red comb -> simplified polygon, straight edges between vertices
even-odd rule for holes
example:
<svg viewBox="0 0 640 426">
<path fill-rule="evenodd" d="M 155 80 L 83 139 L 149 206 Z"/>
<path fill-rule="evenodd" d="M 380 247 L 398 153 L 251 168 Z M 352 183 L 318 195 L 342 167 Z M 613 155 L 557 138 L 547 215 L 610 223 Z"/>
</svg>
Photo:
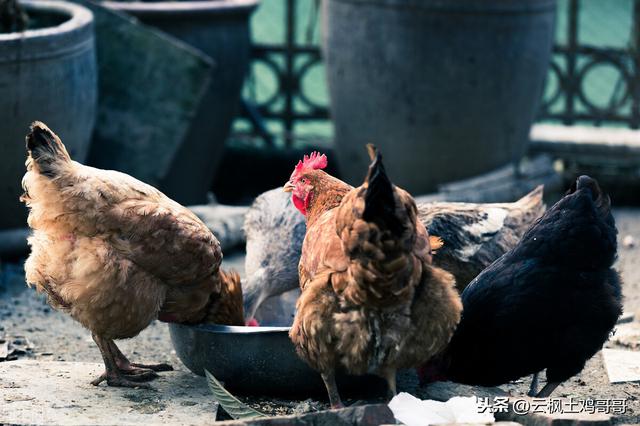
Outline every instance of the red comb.
<svg viewBox="0 0 640 426">
<path fill-rule="evenodd" d="M 292 178 L 300 173 L 302 173 L 306 170 L 311 170 L 322 169 L 326 168 L 328 161 L 326 155 L 322 154 L 318 152 L 312 152 L 311 155 L 304 155 L 304 159 L 298 162 L 292 175 Z"/>
</svg>

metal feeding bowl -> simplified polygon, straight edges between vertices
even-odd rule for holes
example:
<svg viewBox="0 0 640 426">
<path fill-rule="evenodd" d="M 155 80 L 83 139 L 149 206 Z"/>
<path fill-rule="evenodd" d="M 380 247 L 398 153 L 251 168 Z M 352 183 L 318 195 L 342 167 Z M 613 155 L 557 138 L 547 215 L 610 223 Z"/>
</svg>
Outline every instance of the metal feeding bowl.
<svg viewBox="0 0 640 426">
<path fill-rule="evenodd" d="M 191 326 L 171 323 L 169 327 L 172 342 L 178 356 L 185 366 L 195 374 L 203 376 L 205 368 L 223 383 L 228 390 L 245 394 L 262 395 L 292 396 L 299 398 L 327 394 L 319 374 L 298 357 L 288 335 L 289 327 L 252 327 L 212 325 L 213 324 Z M 341 392 L 354 395 L 371 394 L 384 394 L 385 384 L 383 380 L 375 376 L 351 376 L 338 373 L 336 379 Z"/>
</svg>

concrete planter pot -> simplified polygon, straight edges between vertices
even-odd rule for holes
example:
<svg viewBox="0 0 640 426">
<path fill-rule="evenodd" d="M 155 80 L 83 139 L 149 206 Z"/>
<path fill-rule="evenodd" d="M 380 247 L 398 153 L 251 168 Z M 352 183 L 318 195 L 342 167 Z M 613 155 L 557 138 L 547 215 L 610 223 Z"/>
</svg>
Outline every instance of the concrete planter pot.
<svg viewBox="0 0 640 426">
<path fill-rule="evenodd" d="M 44 121 L 60 135 L 74 159 L 82 162 L 87 155 L 96 113 L 97 81 L 93 31 L 93 15 L 89 10 L 81 6 L 61 1 L 25 0 L 20 2 L 32 20 L 39 24 L 36 28 L 17 33 L 0 33 L 0 229 L 26 226 L 26 210 L 18 199 L 22 192 L 21 179 L 25 171 L 25 137 L 30 123 L 36 120 Z"/>
<path fill-rule="evenodd" d="M 250 59 L 250 38 L 249 17 L 258 4 L 260 0 L 209 0 L 205 1 L 119 2 L 112 1 L 102 2 L 104 6 L 131 14 L 146 24 L 154 26 L 184 41 L 212 58 L 215 62 L 210 88 L 203 99 L 186 138 L 176 155 L 167 175 L 161 184 L 161 188 L 167 195 L 184 204 L 197 204 L 206 202 L 206 194 L 211 186 L 231 124 L 238 110 L 242 86 Z"/>
<path fill-rule="evenodd" d="M 389 174 L 396 184 L 415 193 L 434 192 L 438 184 L 480 174 L 521 158 L 527 147 L 529 129 L 537 111 L 549 62 L 554 33 L 556 0 L 324 0 L 324 46 L 337 153 L 342 176 L 351 184 L 361 184 L 369 162 L 363 145 L 373 142 L 381 148 Z"/>
</svg>

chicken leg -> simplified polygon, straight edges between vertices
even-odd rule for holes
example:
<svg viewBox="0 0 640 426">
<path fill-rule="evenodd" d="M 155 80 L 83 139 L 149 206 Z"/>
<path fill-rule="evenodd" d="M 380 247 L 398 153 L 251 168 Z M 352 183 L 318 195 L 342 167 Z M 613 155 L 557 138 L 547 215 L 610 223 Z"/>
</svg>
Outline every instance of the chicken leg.
<svg viewBox="0 0 640 426">
<path fill-rule="evenodd" d="M 537 372 L 532 375 L 532 379 L 529 390 L 527 394 L 530 397 L 535 397 L 538 392 L 539 377 L 539 373 Z"/>
<path fill-rule="evenodd" d="M 337 386 L 335 379 L 335 371 L 330 371 L 328 372 L 322 372 L 321 376 L 324 382 L 329 397 L 330 403 L 332 409 L 344 408 L 344 404 L 342 402 L 338 391 Z"/>
<path fill-rule="evenodd" d="M 544 398 L 549 397 L 554 390 L 562 383 L 560 382 L 547 382 L 540 392 L 535 396 L 538 398 Z"/>
<path fill-rule="evenodd" d="M 141 383 L 152 380 L 159 376 L 154 371 L 166 371 L 172 369 L 170 365 L 164 364 L 146 366 L 130 363 L 127 358 L 123 355 L 112 340 L 102 338 L 94 334 L 91 334 L 102 355 L 105 365 L 106 372 L 90 383 L 96 386 L 106 380 L 109 386 L 121 387 L 144 388 L 149 388 L 149 385 Z"/>
<path fill-rule="evenodd" d="M 117 364 L 119 369 L 128 373 L 125 374 L 132 374 L 127 372 L 134 371 L 133 372 L 141 370 L 151 371 L 155 372 L 172 371 L 173 367 L 170 365 L 165 363 L 155 364 L 149 364 L 131 363 L 115 344 L 115 342 L 111 341 L 110 342 L 111 349 L 116 359 Z M 140 374 L 138 373 L 132 373 L 135 374 Z"/>
<path fill-rule="evenodd" d="M 397 393 L 396 388 L 396 369 L 385 371 L 381 376 L 386 380 L 388 388 L 387 389 L 387 398 L 389 401 L 395 397 Z"/>
</svg>

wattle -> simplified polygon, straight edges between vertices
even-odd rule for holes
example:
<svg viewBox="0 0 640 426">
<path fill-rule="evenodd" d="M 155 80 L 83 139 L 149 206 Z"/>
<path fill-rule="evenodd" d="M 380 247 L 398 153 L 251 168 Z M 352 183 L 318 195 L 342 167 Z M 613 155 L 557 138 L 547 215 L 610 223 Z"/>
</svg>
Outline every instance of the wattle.
<svg viewBox="0 0 640 426">
<path fill-rule="evenodd" d="M 303 200 L 298 197 L 294 195 L 292 198 L 293 203 L 296 208 L 304 215 L 306 215 L 306 204 Z"/>
<path fill-rule="evenodd" d="M 308 211 L 309 205 L 311 201 L 312 197 L 312 192 L 310 192 L 306 194 L 304 199 L 301 198 L 294 193 L 292 196 L 292 200 L 294 205 L 302 214 L 306 216 Z"/>
</svg>

